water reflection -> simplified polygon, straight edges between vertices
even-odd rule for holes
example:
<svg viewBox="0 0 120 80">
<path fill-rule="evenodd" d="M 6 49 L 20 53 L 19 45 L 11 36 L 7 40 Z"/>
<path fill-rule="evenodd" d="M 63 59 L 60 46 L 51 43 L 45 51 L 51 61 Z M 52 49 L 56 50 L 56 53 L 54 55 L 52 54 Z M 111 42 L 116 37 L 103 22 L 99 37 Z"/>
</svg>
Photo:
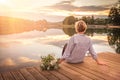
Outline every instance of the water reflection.
<svg viewBox="0 0 120 80">
<path fill-rule="evenodd" d="M 45 32 L 41 31 L 34 30 L 32 31 L 15 34 L 1 35 L 0 36 L 0 72 L 21 67 L 35 65 L 39 65 L 39 62 L 40 56 L 45 55 L 52 53 L 53 53 L 57 56 L 55 57 L 60 57 L 62 52 L 62 48 L 65 43 L 69 40 L 70 36 L 71 36 L 76 33 L 75 32 L 74 28 L 67 28 L 63 29 L 49 29 L 46 31 Z M 101 52 L 105 52 L 107 51 L 111 52 L 115 53 L 114 52 L 107 42 L 107 38 L 106 35 L 102 34 L 95 34 L 95 30 L 89 29 L 86 34 L 95 36 L 93 37 L 91 37 L 93 41 L 95 49 L 97 53 Z M 96 32 L 98 32 L 97 30 Z M 104 33 L 104 30 L 103 31 Z"/>
<path fill-rule="evenodd" d="M 108 42 L 110 46 L 114 47 L 114 48 L 116 52 L 116 53 L 120 53 L 120 28 L 109 29 L 105 28 L 88 28 L 85 34 L 89 36 L 95 36 L 93 35 L 97 33 L 98 34 L 109 34 L 107 36 Z M 74 28 L 69 28 L 71 27 L 67 28 L 63 27 L 63 31 L 66 32 L 64 33 L 70 36 L 74 35 L 76 33 Z"/>
<path fill-rule="evenodd" d="M 120 54 L 120 29 L 116 28 L 114 29 L 108 29 L 108 41 L 109 45 L 113 46 L 118 54 L 119 52 Z"/>
<path fill-rule="evenodd" d="M 0 72 L 2 72 L 10 70 L 17 69 L 22 67 L 27 66 L 39 65 L 40 56 L 45 56 L 52 53 L 55 54 L 55 55 L 58 59 L 61 55 L 62 50 L 61 45 L 65 43 L 61 42 L 69 38 L 68 37 L 68 36 L 64 34 L 64 32 L 62 30 L 58 29 L 50 29 L 45 32 L 33 30 L 34 31 L 25 32 L 16 34 L 0 35 Z"/>
<path fill-rule="evenodd" d="M 0 45 L 0 72 L 5 71 L 12 70 L 16 68 L 16 69 L 20 67 L 28 66 L 33 65 L 39 65 L 40 56 L 45 56 L 52 53 L 52 54 L 56 54 L 55 55 L 58 59 L 61 55 L 61 51 L 62 52 L 61 48 L 60 48 L 56 46 L 44 44 L 38 43 L 32 43 L 25 45 L 27 44 L 17 43 L 19 44 L 14 43 L 16 44 L 12 44 L 10 42 L 8 47 L 4 47 Z"/>
<path fill-rule="evenodd" d="M 91 28 L 89 28 L 87 29 L 85 34 L 87 34 L 89 36 L 94 36 L 94 33 L 100 34 L 107 33 L 107 29 L 105 28 L 101 29 L 101 28 L 96 29 L 98 28 L 95 29 Z"/>
<path fill-rule="evenodd" d="M 75 28 L 63 28 L 64 33 L 70 36 L 74 35 L 76 32 L 75 33 Z"/>
</svg>

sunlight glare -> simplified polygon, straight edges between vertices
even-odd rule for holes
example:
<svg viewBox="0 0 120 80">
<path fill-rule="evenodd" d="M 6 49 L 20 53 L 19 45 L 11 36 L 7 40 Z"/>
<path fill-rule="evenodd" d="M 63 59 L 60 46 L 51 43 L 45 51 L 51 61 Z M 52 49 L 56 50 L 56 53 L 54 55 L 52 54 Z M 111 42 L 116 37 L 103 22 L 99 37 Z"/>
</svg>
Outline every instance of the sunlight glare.
<svg viewBox="0 0 120 80">
<path fill-rule="evenodd" d="M 5 4 L 6 2 L 6 0 L 0 0 L 0 4 Z"/>
</svg>

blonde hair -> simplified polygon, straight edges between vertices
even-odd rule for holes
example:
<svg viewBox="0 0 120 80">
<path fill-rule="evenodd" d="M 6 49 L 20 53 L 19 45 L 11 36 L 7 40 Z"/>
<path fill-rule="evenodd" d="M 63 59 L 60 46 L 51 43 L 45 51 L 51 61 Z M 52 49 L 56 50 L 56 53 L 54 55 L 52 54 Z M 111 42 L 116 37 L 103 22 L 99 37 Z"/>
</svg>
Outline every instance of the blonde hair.
<svg viewBox="0 0 120 80">
<path fill-rule="evenodd" d="M 75 28 L 76 32 L 85 32 L 87 28 L 87 27 L 86 23 L 82 20 L 78 21 L 75 23 Z"/>
</svg>

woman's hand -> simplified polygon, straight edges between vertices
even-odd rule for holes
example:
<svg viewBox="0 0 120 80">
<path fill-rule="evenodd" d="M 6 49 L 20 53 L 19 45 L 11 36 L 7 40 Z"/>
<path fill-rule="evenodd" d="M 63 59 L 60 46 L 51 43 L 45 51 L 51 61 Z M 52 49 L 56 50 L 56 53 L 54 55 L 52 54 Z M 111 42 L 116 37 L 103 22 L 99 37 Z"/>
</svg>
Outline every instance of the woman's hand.
<svg viewBox="0 0 120 80">
<path fill-rule="evenodd" d="M 98 61 L 97 64 L 100 65 L 106 65 L 106 63 L 104 62 Z"/>
<path fill-rule="evenodd" d="M 106 63 L 101 61 L 97 59 L 94 60 L 96 61 L 98 65 L 106 65 Z"/>
<path fill-rule="evenodd" d="M 60 64 L 66 59 L 59 59 L 58 64 Z"/>
</svg>

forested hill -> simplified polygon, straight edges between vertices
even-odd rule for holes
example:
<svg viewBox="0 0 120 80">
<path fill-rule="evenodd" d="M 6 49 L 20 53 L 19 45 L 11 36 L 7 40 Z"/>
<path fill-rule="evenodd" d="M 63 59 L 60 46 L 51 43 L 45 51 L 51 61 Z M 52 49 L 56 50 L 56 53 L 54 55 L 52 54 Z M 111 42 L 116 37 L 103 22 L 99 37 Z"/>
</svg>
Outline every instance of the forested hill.
<svg viewBox="0 0 120 80">
<path fill-rule="evenodd" d="M 4 34 L 17 33 L 28 31 L 30 31 L 36 29 L 40 30 L 41 26 L 40 28 L 40 24 L 47 24 L 47 21 L 43 20 L 35 21 L 37 22 L 34 21 L 22 19 L 17 18 L 7 17 L 0 16 L 0 34 Z"/>
</svg>

